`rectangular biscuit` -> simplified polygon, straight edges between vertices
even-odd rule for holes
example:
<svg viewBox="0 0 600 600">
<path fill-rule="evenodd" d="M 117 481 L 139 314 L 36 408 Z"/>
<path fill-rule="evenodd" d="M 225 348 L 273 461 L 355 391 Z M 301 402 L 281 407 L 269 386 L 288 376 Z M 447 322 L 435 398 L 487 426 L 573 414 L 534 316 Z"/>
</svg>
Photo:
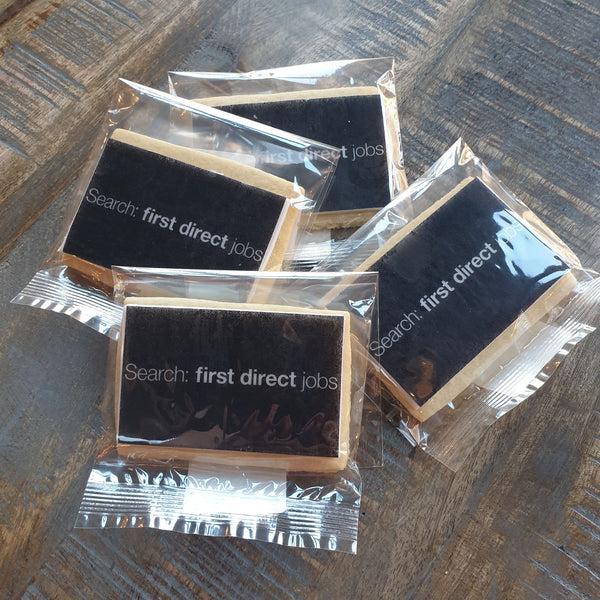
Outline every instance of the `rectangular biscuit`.
<svg viewBox="0 0 600 600">
<path fill-rule="evenodd" d="M 152 459 L 203 459 L 241 465 L 263 466 L 276 465 L 291 471 L 334 472 L 345 467 L 348 458 L 351 382 L 350 316 L 347 312 L 254 304 L 242 304 L 171 298 L 130 298 L 125 300 L 123 321 L 117 354 L 116 392 L 117 448 L 120 454 Z"/>
<path fill-rule="evenodd" d="M 112 287 L 111 265 L 176 268 L 200 268 L 234 270 L 278 270 L 295 235 L 300 212 L 290 201 L 303 192 L 288 181 L 237 162 L 117 128 L 108 140 L 63 245 L 64 262 L 99 283 Z"/>
<path fill-rule="evenodd" d="M 571 292 L 577 283 L 568 265 L 522 221 L 478 178 L 469 178 L 397 232 L 359 266 L 356 271 L 374 270 L 379 272 L 379 294 L 380 340 L 371 342 L 370 350 L 383 384 L 416 419 L 424 421 L 446 405 L 477 379 L 477 375 L 491 366 L 510 345 L 525 332 L 530 324 L 539 320 Z"/>
<path fill-rule="evenodd" d="M 306 90 L 291 92 L 197 98 L 195 102 L 216 107 L 222 110 L 340 148 L 339 159 L 333 183 L 320 211 L 315 217 L 312 229 L 322 229 L 340 227 L 357 227 L 363 224 L 381 207 L 390 202 L 390 192 L 383 113 L 379 91 L 375 85 L 362 87 Z"/>
</svg>

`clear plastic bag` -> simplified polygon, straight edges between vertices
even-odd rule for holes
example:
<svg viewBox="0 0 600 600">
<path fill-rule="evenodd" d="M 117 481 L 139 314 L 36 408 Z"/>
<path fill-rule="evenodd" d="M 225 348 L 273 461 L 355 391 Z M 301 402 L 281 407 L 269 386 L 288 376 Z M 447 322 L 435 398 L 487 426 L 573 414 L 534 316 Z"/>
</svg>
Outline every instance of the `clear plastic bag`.
<svg viewBox="0 0 600 600">
<path fill-rule="evenodd" d="M 243 73 L 173 72 L 169 74 L 170 91 L 175 94 L 314 139 L 318 139 L 339 148 L 337 155 L 339 159 L 335 180 L 319 214 L 315 214 L 309 232 L 304 233 L 294 258 L 294 270 L 306 270 L 321 260 L 342 240 L 348 235 L 347 230 L 354 230 L 407 187 L 403 158 L 398 111 L 396 102 L 393 58 L 369 58 L 298 65 Z"/>
<path fill-rule="evenodd" d="M 107 426 L 78 514 L 76 527 L 148 527 L 214 536 L 232 536 L 293 546 L 355 552 L 362 483 L 356 463 L 367 363 L 367 351 L 377 294 L 377 274 L 365 272 L 345 286 L 345 274 L 311 273 L 227 272 L 115 268 L 115 294 L 124 311 L 118 344 L 111 343 L 110 369 L 103 411 Z M 335 288 L 335 297 L 325 304 L 324 299 Z M 268 297 L 268 304 L 256 302 Z"/>
<path fill-rule="evenodd" d="M 589 317 L 597 311 L 600 298 L 600 276 L 582 268 L 576 256 L 523 204 L 516 199 L 460 139 L 419 179 L 396 200 L 369 221 L 316 269 L 321 270 L 378 271 L 380 276 L 379 337 L 370 341 L 370 377 L 381 381 L 382 411 L 406 438 L 454 470 L 458 467 L 489 425 L 538 389 L 576 342 L 593 330 Z M 407 219 L 406 206 L 414 211 Z"/>
<path fill-rule="evenodd" d="M 337 163 L 336 149 L 150 88 L 121 79 L 104 128 L 89 163 L 81 177 L 54 252 L 14 302 L 64 313 L 104 333 L 111 331 L 103 317 L 112 301 L 112 275 L 110 269 L 113 264 L 165 268 L 200 268 L 258 270 L 281 270 L 285 255 L 293 248 L 311 213 L 321 205 Z M 190 120 L 200 126 L 192 132 Z M 244 153 L 235 150 L 243 145 Z"/>
</svg>

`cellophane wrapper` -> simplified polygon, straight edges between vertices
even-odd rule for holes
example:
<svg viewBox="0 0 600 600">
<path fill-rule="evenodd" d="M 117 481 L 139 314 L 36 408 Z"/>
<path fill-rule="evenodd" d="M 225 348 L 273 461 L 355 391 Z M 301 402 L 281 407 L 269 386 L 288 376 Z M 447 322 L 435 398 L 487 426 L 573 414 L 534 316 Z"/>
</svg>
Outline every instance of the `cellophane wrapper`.
<svg viewBox="0 0 600 600">
<path fill-rule="evenodd" d="M 317 267 L 318 271 L 359 271 L 380 248 L 407 231 L 406 240 L 414 234 L 413 226 L 422 216 L 430 214 L 440 202 L 467 181 L 477 180 L 500 201 L 502 208 L 494 217 L 500 225 L 494 242 L 500 259 L 495 268 L 510 268 L 515 281 L 526 276 L 527 262 L 514 267 L 511 257 L 516 256 L 535 263 L 536 254 L 524 244 L 520 248 L 512 237 L 517 229 L 563 265 L 564 277 L 569 281 L 568 292 L 534 318 L 525 307 L 502 336 L 504 340 L 471 375 L 436 413 L 424 419 L 417 419 L 402 400 L 408 393 L 378 362 L 372 351 L 370 362 L 371 378 L 381 380 L 381 409 L 384 415 L 412 445 L 418 446 L 453 470 L 458 469 L 482 435 L 494 422 L 530 396 L 543 385 L 574 346 L 593 330 L 600 300 L 600 278 L 597 273 L 582 267 L 578 259 L 564 242 L 560 239 L 498 180 L 462 140 L 458 140 L 421 178 L 417 180 L 395 201 L 378 213 Z M 439 311 L 446 298 L 462 288 L 453 282 L 445 289 L 441 282 L 426 290 L 422 278 L 428 271 L 429 249 L 411 263 L 397 264 L 398 275 L 417 290 L 427 311 Z M 510 299 L 511 289 L 506 289 L 498 294 L 489 305 L 479 306 L 475 300 L 471 308 L 475 314 L 483 309 L 493 318 L 496 307 Z M 441 251 L 455 259 L 456 266 L 465 263 L 471 256 L 459 256 L 451 240 Z M 380 324 L 383 319 L 386 285 L 380 276 Z M 404 336 L 412 335 L 406 331 L 419 326 L 399 317 Z M 371 340 L 370 349 L 383 351 L 383 331 L 381 338 Z M 458 353 L 462 342 L 459 332 L 452 344 Z M 432 373 L 436 371 L 435 357 L 425 362 Z M 407 307 L 398 307 L 399 314 L 412 318 Z M 389 345 L 401 336 L 396 332 L 384 342 Z M 465 215 L 467 226 L 477 227 L 476 221 Z M 429 248 L 447 242 L 431 239 Z M 537 276 L 540 285 L 545 282 L 546 272 Z M 438 286 L 438 297 L 428 296 Z M 409 368 L 418 369 L 413 361 Z M 433 346 L 435 335 L 429 341 Z M 452 225 L 447 221 L 446 230 Z"/>
<path fill-rule="evenodd" d="M 65 314 L 110 337 L 117 335 L 109 325 L 120 312 L 113 299 L 111 264 L 100 267 L 88 258 L 83 260 L 89 269 L 74 268 L 64 247 L 81 208 L 96 204 L 100 220 L 124 208 L 123 218 L 136 222 L 152 218 L 157 219 L 147 226 L 148 235 L 168 221 L 152 210 L 153 194 L 167 207 L 162 212 L 170 217 L 183 209 L 172 200 L 178 190 L 162 197 L 160 167 L 147 175 L 156 183 L 139 192 L 128 190 L 126 199 L 119 196 L 119 183 L 108 180 L 106 190 L 94 189 L 92 183 L 104 170 L 105 150 L 115 133 L 138 136 L 155 146 L 191 156 L 197 151 L 218 161 L 232 162 L 253 177 L 264 176 L 289 182 L 290 194 L 286 198 L 288 215 L 293 211 L 297 217 L 286 231 L 287 248 L 282 255 L 295 245 L 310 219 L 309 215 L 322 204 L 338 160 L 332 157 L 334 148 L 211 108 L 127 80 L 119 80 L 116 92 L 102 128 L 76 186 L 54 248 L 25 288 L 14 298 L 12 302 Z M 124 240 L 132 246 L 154 245 L 148 239 L 114 231 L 103 221 L 90 231 L 89 240 Z M 203 209 L 207 201 L 200 188 L 194 200 L 198 205 L 194 212 L 187 206 L 185 219 L 202 231 Z M 130 266 L 182 268 L 183 264 L 153 264 L 151 259 L 140 257 L 139 262 L 124 261 Z M 239 198 L 232 198 L 231 218 L 235 219 L 236 205 L 251 212 L 252 206 L 242 193 Z M 133 173 L 127 161 L 119 160 L 114 167 L 125 182 Z M 274 237 L 264 251 L 265 261 L 256 264 L 257 270 L 265 268 L 266 257 L 278 239 Z M 204 168 L 219 177 L 221 172 L 218 164 Z M 219 268 L 206 264 L 194 264 L 192 268 Z M 189 125 L 192 120 L 202 126 L 193 131 Z M 183 220 L 178 218 L 177 227 L 184 225 Z M 171 155 L 164 160 L 174 162 Z M 174 238 L 180 237 L 175 229 Z"/>
<path fill-rule="evenodd" d="M 289 257 L 289 268 L 293 270 L 308 270 L 320 262 L 338 245 L 392 198 L 397 197 L 408 185 L 405 172 L 400 123 L 395 86 L 394 60 L 391 56 L 331 61 L 266 69 L 242 73 L 210 72 L 169 72 L 170 91 L 175 95 L 201 102 L 208 100 L 215 106 L 226 105 L 231 97 L 251 96 L 264 99 L 274 95 L 312 93 L 321 94 L 335 89 L 341 93 L 367 87 L 377 88 L 380 100 L 387 170 L 388 198 L 375 208 L 359 207 L 355 210 L 341 211 L 335 225 L 314 217 L 309 230 L 302 233 L 299 243 Z M 355 160 L 353 148 L 347 147 L 341 160 Z M 340 141 L 332 145 L 343 147 L 343 133 Z M 325 140 L 316 133 L 307 137 Z M 370 115 L 364 115 L 362 121 L 368 119 Z M 356 173 L 351 176 L 356 181 Z"/>
<path fill-rule="evenodd" d="M 346 417 L 340 416 L 339 451 L 346 456 L 341 469 L 326 472 L 289 470 L 280 454 L 257 465 L 247 459 L 248 453 L 238 452 L 211 453 L 209 457 L 200 452 L 169 458 L 162 446 L 160 458 L 153 459 L 139 453 L 140 446 L 133 445 L 124 453 L 117 450 L 118 415 L 124 418 L 116 405 L 119 396 L 118 360 L 123 348 L 111 341 L 109 376 L 102 409 L 106 426 L 81 504 L 76 526 L 84 528 L 132 528 L 147 527 L 211 536 L 227 536 L 271 542 L 289 546 L 356 552 L 361 493 L 361 477 L 356 463 L 367 365 L 367 346 L 377 302 L 377 273 L 363 273 L 348 284 L 344 273 L 311 273 L 229 272 L 115 268 L 115 297 L 122 309 L 131 303 L 160 301 L 226 303 L 243 309 L 249 305 L 287 307 L 290 312 L 319 310 L 348 312 L 350 376 L 348 387 L 350 394 Z M 229 446 L 245 432 L 260 430 L 260 441 L 266 439 L 260 426 L 265 425 L 273 437 L 285 421 L 272 406 L 267 415 L 254 415 L 237 431 L 226 431 Z M 203 339 L 195 327 L 188 333 L 194 344 L 214 349 L 220 342 L 216 339 Z M 188 336 L 178 336 L 172 331 L 173 337 L 155 341 L 159 354 L 164 346 L 189 343 Z M 299 344 L 293 327 L 284 325 L 282 339 Z M 245 355 L 251 361 L 238 367 L 247 371 L 255 355 L 268 350 L 259 347 Z M 320 330 L 312 343 L 322 344 L 329 332 Z M 198 396 L 197 402 L 216 402 L 209 392 Z M 246 347 L 254 340 L 241 337 L 238 345 Z M 197 430 L 205 411 L 192 419 Z M 342 436 L 341 429 L 344 418 L 347 422 L 347 436 Z M 318 414 L 309 421 L 313 426 L 323 420 Z M 174 409 L 175 399 L 170 408 L 163 403 L 161 411 Z M 147 393 L 148 404 L 153 402 L 153 393 Z M 119 329 L 120 319 L 115 319 L 114 328 Z M 276 402 L 285 406 L 285 397 Z"/>
</svg>

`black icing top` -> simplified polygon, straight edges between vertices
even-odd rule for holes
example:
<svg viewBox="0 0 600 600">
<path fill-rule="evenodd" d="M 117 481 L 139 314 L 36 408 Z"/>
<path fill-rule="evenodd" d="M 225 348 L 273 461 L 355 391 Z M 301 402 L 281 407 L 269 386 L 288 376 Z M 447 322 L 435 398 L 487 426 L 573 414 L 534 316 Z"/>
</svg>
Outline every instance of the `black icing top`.
<svg viewBox="0 0 600 600">
<path fill-rule="evenodd" d="M 334 315 L 210 309 L 205 307 L 126 306 L 120 404 L 119 442 L 315 456 L 338 457 L 344 317 Z"/>
<path fill-rule="evenodd" d="M 383 207 L 390 201 L 383 114 L 379 94 L 374 95 L 333 97 L 218 106 L 219 109 L 340 148 L 341 152 L 335 174 L 334 181 L 320 211 L 329 211 Z M 285 173 L 280 173 L 286 179 Z"/>
<path fill-rule="evenodd" d="M 370 268 L 379 271 L 380 293 L 380 341 L 371 343 L 371 352 L 394 378 L 421 406 L 505 329 L 569 269 L 560 257 L 534 234 L 481 180 L 475 178 L 401 240 Z"/>
<path fill-rule="evenodd" d="M 116 265 L 146 267 L 201 268 L 243 270 L 258 270 L 273 235 L 285 202 L 283 197 L 177 160 L 109 138 L 64 244 L 64 252 L 106 268 Z"/>
</svg>

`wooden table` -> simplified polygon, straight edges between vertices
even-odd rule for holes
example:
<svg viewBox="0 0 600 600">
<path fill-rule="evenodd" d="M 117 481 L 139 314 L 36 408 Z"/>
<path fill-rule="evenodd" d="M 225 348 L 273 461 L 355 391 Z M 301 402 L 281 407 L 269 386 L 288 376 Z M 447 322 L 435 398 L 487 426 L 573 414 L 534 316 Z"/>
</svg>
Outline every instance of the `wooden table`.
<svg viewBox="0 0 600 600">
<path fill-rule="evenodd" d="M 385 467 L 364 471 L 364 494 L 357 556 L 294 549 L 241 540 L 204 538 L 151 530 L 72 531 L 72 527 L 101 429 L 99 402 L 104 384 L 107 339 L 66 317 L 7 303 L 37 270 L 54 243 L 77 176 L 89 152 L 118 75 L 165 89 L 166 69 L 245 70 L 320 60 L 395 54 L 399 62 L 398 92 L 409 178 L 414 179 L 458 137 L 462 135 L 493 171 L 571 246 L 588 267 L 600 269 L 600 126 L 598 91 L 600 81 L 599 0 L 316 0 L 173 0 L 162 2 L 143 0 L 0 0 L 0 399 L 1 430 L 0 587 L 7 598 L 97 599 L 118 598 L 310 598 L 459 599 L 506 598 L 589 599 L 600 597 L 600 334 L 591 334 L 568 357 L 542 390 L 491 427 L 456 475 L 409 445 L 390 427 L 384 427 Z"/>
</svg>

